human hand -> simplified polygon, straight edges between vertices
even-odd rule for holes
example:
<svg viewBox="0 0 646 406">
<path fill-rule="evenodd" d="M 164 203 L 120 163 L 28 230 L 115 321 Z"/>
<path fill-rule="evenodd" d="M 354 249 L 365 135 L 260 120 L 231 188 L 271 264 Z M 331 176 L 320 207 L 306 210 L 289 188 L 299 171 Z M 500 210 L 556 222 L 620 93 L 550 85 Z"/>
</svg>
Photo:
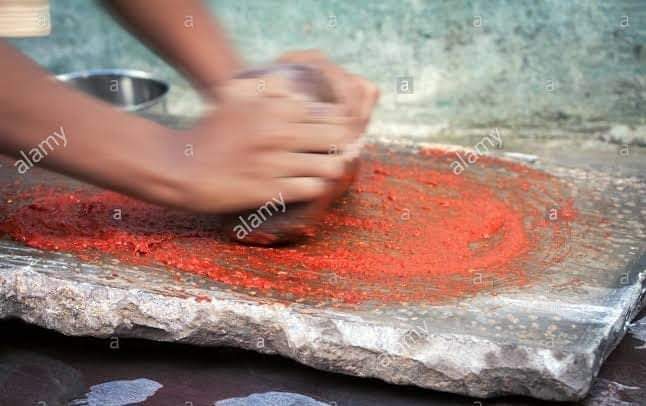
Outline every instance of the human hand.
<svg viewBox="0 0 646 406">
<path fill-rule="evenodd" d="M 376 85 L 360 76 L 352 74 L 333 62 L 323 53 L 317 50 L 306 50 L 285 53 L 278 60 L 278 62 L 287 63 L 296 63 L 309 65 L 318 69 L 325 75 L 333 87 L 336 95 L 340 101 L 348 107 L 350 115 L 360 118 L 359 119 L 354 129 L 359 134 L 364 132 L 370 120 L 372 112 L 379 98 L 380 92 Z"/>
<path fill-rule="evenodd" d="M 181 156 L 176 153 L 174 159 L 174 182 L 177 191 L 169 204 L 194 211 L 209 212 L 227 212 L 254 207 L 274 199 L 290 202 L 312 200 L 328 192 L 331 180 L 343 176 L 347 159 L 343 154 L 328 154 L 331 145 L 342 148 L 354 140 L 348 128 L 354 121 L 348 117 L 344 105 L 325 103 L 307 103 L 286 97 L 279 97 L 279 90 L 275 97 L 224 97 L 216 110 L 210 113 L 194 128 L 174 137 L 174 151 L 182 151 Z"/>
</svg>

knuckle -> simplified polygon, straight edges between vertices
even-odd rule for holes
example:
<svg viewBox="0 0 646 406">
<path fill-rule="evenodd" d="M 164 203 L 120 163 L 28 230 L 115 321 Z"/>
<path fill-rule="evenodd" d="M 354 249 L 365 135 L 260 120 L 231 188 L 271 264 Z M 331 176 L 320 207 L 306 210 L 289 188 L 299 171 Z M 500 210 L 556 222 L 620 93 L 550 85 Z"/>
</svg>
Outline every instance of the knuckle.
<svg viewBox="0 0 646 406">
<path fill-rule="evenodd" d="M 326 176 L 330 177 L 331 178 L 339 178 L 343 175 L 345 167 L 342 161 L 338 158 L 331 158 L 326 171 Z"/>
<path fill-rule="evenodd" d="M 380 97 L 380 89 L 374 84 L 370 82 L 366 82 L 368 83 L 368 94 L 371 99 L 376 100 Z"/>
<path fill-rule="evenodd" d="M 327 58 L 326 54 L 319 49 L 318 49 L 312 48 L 314 49 L 309 49 L 305 50 L 302 52 L 302 56 L 318 60 L 323 59 L 327 59 Z"/>
<path fill-rule="evenodd" d="M 261 114 L 266 113 L 267 109 L 267 103 L 263 103 L 261 99 L 252 98 L 250 99 L 245 99 L 241 100 L 238 106 L 237 111 L 242 114 Z"/>
<path fill-rule="evenodd" d="M 377 99 L 380 95 L 380 91 L 378 87 L 372 82 L 364 78 L 357 76 L 357 81 L 361 87 L 362 93 L 371 99 Z"/>
<path fill-rule="evenodd" d="M 289 132 L 284 131 L 280 131 L 275 133 L 272 138 L 272 146 L 280 148 L 284 148 L 286 149 L 292 147 L 296 143 L 297 139 L 294 135 Z"/>
<path fill-rule="evenodd" d="M 302 183 L 302 189 L 305 196 L 313 198 L 321 195 L 326 191 L 327 183 L 325 180 L 318 178 L 305 178 Z"/>
<path fill-rule="evenodd" d="M 286 99 L 276 99 L 272 101 L 265 103 L 265 109 L 268 114 L 275 118 L 288 118 L 296 114 L 298 105 L 296 102 Z"/>
</svg>

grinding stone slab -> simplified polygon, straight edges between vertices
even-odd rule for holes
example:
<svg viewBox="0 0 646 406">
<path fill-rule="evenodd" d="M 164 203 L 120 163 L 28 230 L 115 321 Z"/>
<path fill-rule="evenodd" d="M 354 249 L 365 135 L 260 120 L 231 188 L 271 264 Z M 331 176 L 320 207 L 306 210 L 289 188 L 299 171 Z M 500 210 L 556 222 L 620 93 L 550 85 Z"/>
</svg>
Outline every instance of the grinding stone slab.
<svg viewBox="0 0 646 406">
<path fill-rule="evenodd" d="M 16 317 L 70 335 L 133 337 L 205 345 L 238 347 L 265 353 L 277 353 L 315 368 L 479 397 L 514 394 L 557 400 L 581 399 L 586 394 L 604 359 L 625 333 L 627 323 L 642 305 L 646 260 L 643 243 L 645 234 L 644 214 L 646 193 L 643 178 L 599 171 L 537 164 L 540 168 L 559 177 L 569 187 L 581 213 L 602 213 L 609 220 L 591 228 L 574 229 L 563 261 L 544 271 L 546 275 L 521 288 L 502 288 L 443 304 L 404 303 L 384 306 L 337 307 L 323 303 L 291 303 L 231 289 L 207 279 L 162 268 L 130 266 L 108 258 L 89 264 L 69 254 L 40 251 L 6 239 L 0 241 L 0 318 Z M 71 181 L 33 168 L 23 181 L 35 184 L 65 184 Z M 1 178 L 8 182 L 15 174 L 11 165 L 2 165 Z"/>
</svg>

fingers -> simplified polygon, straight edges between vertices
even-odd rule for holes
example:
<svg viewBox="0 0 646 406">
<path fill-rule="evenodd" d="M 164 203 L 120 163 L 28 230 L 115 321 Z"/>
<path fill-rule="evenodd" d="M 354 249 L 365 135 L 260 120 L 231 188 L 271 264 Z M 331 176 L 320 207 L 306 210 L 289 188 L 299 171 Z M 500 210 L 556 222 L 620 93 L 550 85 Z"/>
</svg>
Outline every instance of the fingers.
<svg viewBox="0 0 646 406">
<path fill-rule="evenodd" d="M 299 63 L 318 62 L 327 61 L 328 57 L 324 53 L 319 50 L 315 49 L 308 49 L 310 50 L 305 50 L 288 52 L 283 55 L 277 60 L 281 62 L 294 63 Z"/>
<path fill-rule="evenodd" d="M 338 104 L 314 102 L 304 102 L 297 100 L 281 98 L 268 100 L 264 99 L 258 100 L 256 104 L 248 107 L 259 113 L 263 112 L 276 119 L 282 120 L 293 123 L 299 123 L 349 125 L 353 124 L 358 121 L 358 117 L 349 116 L 347 107 L 342 104 Z"/>
<path fill-rule="evenodd" d="M 347 83 L 343 89 L 344 95 L 344 102 L 350 106 L 350 114 L 358 118 L 358 122 L 355 128 L 356 135 L 362 134 L 365 130 L 369 122 L 374 108 L 379 98 L 379 90 L 374 84 L 356 75 L 348 75 Z"/>
<path fill-rule="evenodd" d="M 332 65 L 328 68 L 333 71 L 334 79 L 336 77 L 337 91 L 341 98 L 343 103 L 348 105 L 350 115 L 359 118 L 360 133 L 364 131 L 366 126 L 370 119 L 373 110 L 379 96 L 378 88 L 373 84 L 360 76 L 351 74 L 337 67 L 332 64 L 327 65 Z"/>
<path fill-rule="evenodd" d="M 325 194 L 330 189 L 330 183 L 323 179 L 314 177 L 293 177 L 291 178 L 281 178 L 260 181 L 256 180 L 241 179 L 225 184 L 215 183 L 206 185 L 202 184 L 196 193 L 192 193 L 191 197 L 185 197 L 171 204 L 193 211 L 208 213 L 226 213 L 263 206 L 272 201 L 274 209 L 284 212 L 288 209 L 287 203 L 311 201 Z M 211 198 L 196 199 L 195 194 L 203 194 Z M 213 194 L 211 190 L 219 190 L 220 194 Z"/>
<path fill-rule="evenodd" d="M 359 157 L 365 144 L 365 140 L 362 138 L 358 138 L 352 143 L 346 146 L 341 152 L 342 157 L 344 158 L 346 162 L 350 162 L 354 159 Z"/>
<path fill-rule="evenodd" d="M 280 62 L 295 63 L 304 63 L 318 68 L 330 81 L 339 100 L 343 104 L 347 106 L 349 116 L 358 117 L 359 123 L 353 127 L 358 135 L 364 131 L 371 118 L 372 112 L 379 98 L 379 90 L 373 83 L 359 76 L 351 74 L 338 65 L 330 61 L 326 55 L 317 49 L 309 49 L 311 50 L 294 51 L 283 54 L 279 59 Z"/>
<path fill-rule="evenodd" d="M 309 201 L 317 198 L 328 192 L 330 185 L 325 179 L 310 177 L 291 177 L 287 178 L 276 179 L 274 183 L 276 187 L 282 194 L 286 202 L 292 202 Z"/>
<path fill-rule="evenodd" d="M 280 206 L 281 210 L 286 208 L 283 204 L 288 203 L 310 201 L 316 199 L 324 194 L 329 190 L 330 184 L 323 179 L 314 177 L 292 177 L 288 178 L 277 178 L 272 180 L 260 182 L 258 181 L 250 181 L 239 185 L 239 190 L 231 191 L 232 195 L 237 196 L 235 201 L 228 202 L 226 207 L 219 208 L 219 211 L 225 210 L 247 209 L 251 207 L 263 205 L 268 202 L 274 202 Z"/>
<path fill-rule="evenodd" d="M 369 122 L 374 108 L 379 98 L 380 94 L 379 89 L 372 83 L 367 80 L 355 75 L 353 75 L 356 82 L 358 83 L 362 90 L 362 96 L 361 103 L 358 114 L 362 123 L 362 127 L 361 132 L 365 131 L 365 128 Z"/>
<path fill-rule="evenodd" d="M 315 177 L 331 179 L 336 179 L 342 177 L 345 171 L 347 161 L 344 156 L 337 154 L 333 155 L 329 154 L 280 152 L 278 153 L 267 153 L 258 158 L 261 165 L 265 170 L 265 176 L 269 176 L 273 178 L 296 177 Z"/>
<path fill-rule="evenodd" d="M 326 60 L 319 61 L 315 61 L 315 64 L 329 80 L 333 87 L 336 95 L 340 98 L 340 102 L 344 104 L 348 107 L 350 116 L 359 116 L 362 96 L 362 90 L 356 80 L 343 69 L 337 65 Z"/>
<path fill-rule="evenodd" d="M 290 83 L 288 79 L 275 75 L 269 75 L 257 78 L 232 79 L 219 89 L 223 97 L 231 99 L 249 99 L 260 96 L 273 98 L 284 97 L 291 97 L 292 93 L 290 89 Z"/>
<path fill-rule="evenodd" d="M 257 147 L 263 149 L 280 149 L 293 152 L 308 152 L 329 153 L 333 154 L 344 150 L 346 146 L 354 140 L 354 137 L 349 129 L 344 126 L 339 125 L 321 124 L 306 124 L 298 123 L 283 127 L 259 136 L 256 143 Z"/>
<path fill-rule="evenodd" d="M 326 59 L 313 60 L 315 66 L 321 70 L 331 83 L 337 96 L 342 104 L 347 106 L 349 115 L 355 117 L 359 117 L 359 124 L 354 127 L 357 135 L 363 132 L 369 121 L 373 110 L 379 97 L 379 90 L 375 85 L 359 76 L 351 74 L 339 66 Z"/>
</svg>

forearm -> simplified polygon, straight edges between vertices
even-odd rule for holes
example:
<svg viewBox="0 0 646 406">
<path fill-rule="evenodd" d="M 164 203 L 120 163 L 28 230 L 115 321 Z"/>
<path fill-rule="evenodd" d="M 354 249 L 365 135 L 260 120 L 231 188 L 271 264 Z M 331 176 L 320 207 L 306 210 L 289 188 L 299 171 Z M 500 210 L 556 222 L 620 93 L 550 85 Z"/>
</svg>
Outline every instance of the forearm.
<svg viewBox="0 0 646 406">
<path fill-rule="evenodd" d="M 171 132 L 153 122 L 119 111 L 108 105 L 78 92 L 58 82 L 27 58 L 0 39 L 0 134 L 0 152 L 21 159 L 32 156 L 32 151 L 37 153 L 38 165 L 62 172 L 88 182 L 149 200 L 156 200 L 167 186 L 163 176 L 165 168 L 159 166 L 173 151 L 169 151 Z M 16 161 L 15 169 L 20 172 L 24 171 Z M 51 138 L 55 132 L 59 135 Z"/>
<path fill-rule="evenodd" d="M 172 65 L 183 71 L 200 91 L 209 92 L 228 79 L 242 67 L 242 62 L 232 47 L 225 33 L 218 25 L 215 18 L 201 0 L 157 0 L 153 1 L 143 0 L 110 0 L 103 3 L 120 18 L 125 27 L 155 50 Z"/>
</svg>

